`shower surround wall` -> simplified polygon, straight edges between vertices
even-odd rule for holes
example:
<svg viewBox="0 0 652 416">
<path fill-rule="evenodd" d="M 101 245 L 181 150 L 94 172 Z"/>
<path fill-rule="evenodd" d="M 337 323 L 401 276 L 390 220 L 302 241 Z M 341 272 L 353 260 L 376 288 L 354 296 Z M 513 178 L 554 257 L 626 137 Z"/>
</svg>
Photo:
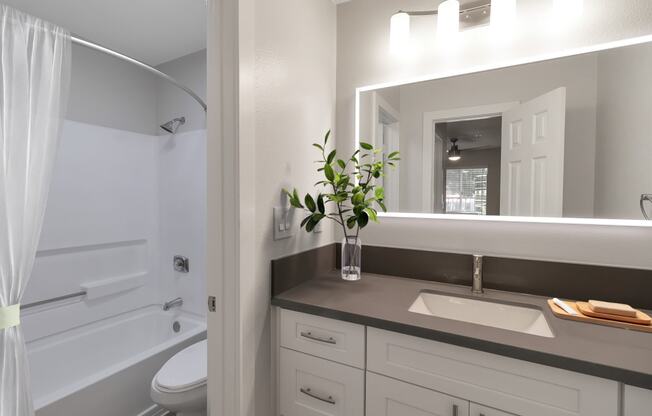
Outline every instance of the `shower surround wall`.
<svg viewBox="0 0 652 416">
<path fill-rule="evenodd" d="M 204 154 L 205 140 L 204 120 L 193 120 L 194 131 L 181 128 L 177 137 L 159 136 L 161 99 L 172 99 L 159 79 L 137 67 L 80 47 L 73 47 L 73 61 L 70 104 L 59 151 L 34 273 L 25 295 L 23 304 L 80 291 L 83 285 L 91 285 L 92 296 L 85 300 L 74 299 L 23 311 L 24 328 L 28 341 L 152 304 L 159 304 L 177 296 L 184 297 L 184 310 L 199 314 L 205 313 L 205 283 L 203 243 L 205 172 Z M 199 56 L 186 60 L 182 58 L 175 61 L 179 67 L 175 77 L 196 78 L 200 86 L 206 70 Z M 181 276 L 172 270 L 172 252 L 191 257 L 191 273 Z M 188 106 L 198 104 L 185 102 L 163 105 L 176 105 L 179 115 L 194 114 Z"/>
</svg>

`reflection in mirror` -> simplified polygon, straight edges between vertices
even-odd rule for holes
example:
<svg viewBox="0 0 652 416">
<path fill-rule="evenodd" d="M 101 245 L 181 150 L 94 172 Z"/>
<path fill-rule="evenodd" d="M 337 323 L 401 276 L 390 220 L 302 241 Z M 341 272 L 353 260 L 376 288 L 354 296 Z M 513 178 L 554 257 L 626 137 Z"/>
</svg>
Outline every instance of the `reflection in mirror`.
<svg viewBox="0 0 652 416">
<path fill-rule="evenodd" d="M 650 170 L 652 154 L 652 43 L 636 45 L 471 74 L 376 89 L 363 88 L 359 94 L 358 121 L 359 139 L 401 153 L 401 167 L 382 179 L 389 211 L 451 214 L 622 219 L 644 219 L 639 205 L 642 194 L 652 193 L 652 174 Z"/>
</svg>

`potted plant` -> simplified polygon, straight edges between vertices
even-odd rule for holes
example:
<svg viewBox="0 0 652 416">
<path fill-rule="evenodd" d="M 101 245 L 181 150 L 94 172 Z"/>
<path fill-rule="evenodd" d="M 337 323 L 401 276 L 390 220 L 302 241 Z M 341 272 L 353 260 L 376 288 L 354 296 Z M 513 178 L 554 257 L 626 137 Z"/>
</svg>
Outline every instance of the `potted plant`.
<svg viewBox="0 0 652 416">
<path fill-rule="evenodd" d="M 321 158 L 314 162 L 319 165 L 318 172 L 322 172 L 324 179 L 314 184 L 321 189 L 314 198 L 309 192 L 301 199 L 296 188 L 292 192 L 284 190 L 292 207 L 306 211 L 308 215 L 302 221 L 300 227 L 311 233 L 317 224 L 324 219 L 332 220 L 341 226 L 344 236 L 342 243 L 341 275 L 344 280 L 359 280 L 361 276 L 361 247 L 360 231 L 372 221 L 378 222 L 377 213 L 379 208 L 386 213 L 384 202 L 385 196 L 383 187 L 376 185 L 376 180 L 384 176 L 387 166 L 394 167 L 400 159 L 398 150 L 384 155 L 381 148 L 375 148 L 369 143 L 361 142 L 359 149 L 346 159 L 337 158 L 336 149 L 327 153 L 326 148 L 330 134 L 328 130 L 322 144 L 316 143 L 312 145 L 320 151 Z M 328 209 L 333 205 L 335 209 Z"/>
</svg>

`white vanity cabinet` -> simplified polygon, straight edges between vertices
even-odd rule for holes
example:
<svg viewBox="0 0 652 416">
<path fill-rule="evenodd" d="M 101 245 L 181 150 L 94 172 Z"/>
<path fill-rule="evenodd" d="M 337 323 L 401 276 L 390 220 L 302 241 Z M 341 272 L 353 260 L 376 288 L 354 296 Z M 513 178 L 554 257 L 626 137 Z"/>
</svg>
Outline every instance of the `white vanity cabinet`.
<svg viewBox="0 0 652 416">
<path fill-rule="evenodd" d="M 624 406 L 624 411 L 623 416 L 648 416 L 652 415 L 652 390 L 644 389 L 627 385 L 624 385 L 624 396 L 623 400 Z"/>
<path fill-rule="evenodd" d="M 618 382 L 416 337 L 302 313 L 281 310 L 279 333 L 279 407 L 281 416 L 564 416 L 620 416 Z M 630 404 L 625 397 L 625 416 L 651 416 L 651 392 L 630 388 Z"/>
<path fill-rule="evenodd" d="M 366 416 L 469 416 L 469 402 L 467 401 L 380 375 L 367 372 L 366 409 Z"/>
<path fill-rule="evenodd" d="M 281 416 L 364 416 L 365 382 L 365 326 L 350 323 L 287 310 L 280 310 L 279 390 L 279 407 Z"/>
</svg>

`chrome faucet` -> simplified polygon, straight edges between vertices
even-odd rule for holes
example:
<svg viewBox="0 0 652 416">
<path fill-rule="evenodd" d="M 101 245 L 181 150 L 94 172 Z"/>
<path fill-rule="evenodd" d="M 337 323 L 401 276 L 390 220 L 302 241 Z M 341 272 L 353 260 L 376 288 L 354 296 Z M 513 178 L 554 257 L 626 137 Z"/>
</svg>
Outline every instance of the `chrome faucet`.
<svg viewBox="0 0 652 416">
<path fill-rule="evenodd" d="M 170 301 L 164 303 L 163 308 L 164 311 L 168 311 L 170 309 L 174 307 L 180 307 L 184 304 L 182 298 L 178 297 Z"/>
<path fill-rule="evenodd" d="M 472 287 L 472 293 L 477 294 L 482 294 L 483 292 L 482 271 L 483 255 L 473 255 L 473 264 Z"/>
</svg>

